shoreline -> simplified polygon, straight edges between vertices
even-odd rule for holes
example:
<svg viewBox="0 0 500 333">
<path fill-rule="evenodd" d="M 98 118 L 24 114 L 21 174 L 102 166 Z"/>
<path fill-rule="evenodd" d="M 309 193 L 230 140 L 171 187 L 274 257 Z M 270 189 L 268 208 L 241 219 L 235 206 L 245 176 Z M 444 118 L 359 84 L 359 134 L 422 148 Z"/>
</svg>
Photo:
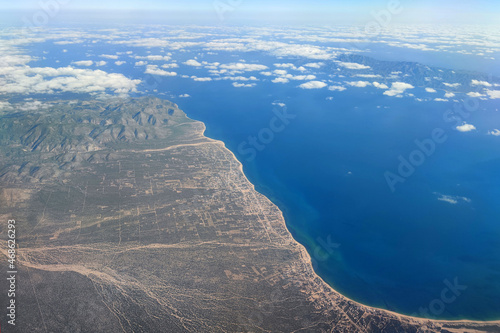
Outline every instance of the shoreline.
<svg viewBox="0 0 500 333">
<path fill-rule="evenodd" d="M 281 222 L 287 233 L 289 238 L 297 245 L 300 250 L 301 258 L 302 261 L 313 275 L 315 279 L 319 279 L 324 286 L 332 293 L 346 301 L 355 304 L 356 306 L 364 308 L 370 311 L 379 311 L 394 317 L 424 324 L 431 322 L 437 324 L 441 323 L 458 324 L 495 325 L 499 325 L 499 331 L 500 329 L 500 319 L 489 321 L 483 321 L 464 319 L 451 320 L 414 317 L 389 310 L 366 305 L 347 297 L 336 290 L 319 275 L 315 271 L 312 264 L 312 258 L 304 245 L 297 241 L 287 227 L 283 212 L 279 208 L 275 203 L 264 194 L 258 191 L 253 183 L 248 178 L 243 169 L 243 164 L 239 161 L 234 152 L 230 150 L 222 140 L 214 139 L 205 135 L 207 128 L 204 122 L 197 120 L 188 117 L 186 113 L 182 109 L 188 119 L 202 124 L 201 138 L 208 139 L 207 144 L 212 143 L 221 145 L 223 149 L 229 153 L 238 165 L 238 169 L 241 173 L 244 179 L 249 183 L 253 190 L 272 204 L 279 213 Z"/>
</svg>

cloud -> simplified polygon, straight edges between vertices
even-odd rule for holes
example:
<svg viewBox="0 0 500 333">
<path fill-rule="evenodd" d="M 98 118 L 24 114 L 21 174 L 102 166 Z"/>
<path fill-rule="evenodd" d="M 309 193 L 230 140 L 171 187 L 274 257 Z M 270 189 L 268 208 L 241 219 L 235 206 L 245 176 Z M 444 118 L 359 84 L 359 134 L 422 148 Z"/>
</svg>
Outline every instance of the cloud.
<svg viewBox="0 0 500 333">
<path fill-rule="evenodd" d="M 109 59 L 113 59 L 115 60 L 119 58 L 119 56 L 117 55 L 112 55 L 102 54 L 98 57 L 101 57 Z"/>
<path fill-rule="evenodd" d="M 210 77 L 201 77 L 191 76 L 191 77 L 194 81 L 203 82 L 212 81 L 212 78 Z"/>
<path fill-rule="evenodd" d="M 450 100 L 446 99 L 440 98 L 435 98 L 434 101 L 441 102 L 447 102 Z"/>
<path fill-rule="evenodd" d="M 257 85 L 255 83 L 247 84 L 235 82 L 233 82 L 232 85 L 237 88 L 244 87 L 253 87 Z"/>
<path fill-rule="evenodd" d="M 459 83 L 447 83 L 443 82 L 443 86 L 444 85 L 451 88 L 456 88 L 462 85 Z"/>
<path fill-rule="evenodd" d="M 286 107 L 286 104 L 281 102 L 273 102 L 272 105 L 282 107 L 282 108 Z"/>
<path fill-rule="evenodd" d="M 439 196 L 438 197 L 437 200 L 449 203 L 450 204 L 455 205 L 461 202 L 471 203 L 471 199 L 466 197 L 461 196 L 443 195 L 445 194 L 433 193 Z"/>
<path fill-rule="evenodd" d="M 435 89 L 431 88 L 425 88 L 425 91 L 429 93 L 436 93 L 437 91 Z"/>
<path fill-rule="evenodd" d="M 357 81 L 353 82 L 349 82 L 345 83 L 347 84 L 354 87 L 363 88 L 369 86 L 371 86 L 371 83 L 367 81 Z"/>
<path fill-rule="evenodd" d="M 326 60 L 334 58 L 337 55 L 328 48 L 305 44 L 295 44 L 273 41 L 260 40 L 255 38 L 231 38 L 227 39 L 221 39 L 208 42 L 203 44 L 205 50 L 215 51 L 238 52 L 264 52 L 279 57 L 302 57 L 311 59 Z"/>
<path fill-rule="evenodd" d="M 178 74 L 175 72 L 170 72 L 159 69 L 158 66 L 154 65 L 147 65 L 145 73 L 148 74 L 163 76 L 175 76 Z"/>
<path fill-rule="evenodd" d="M 86 67 L 93 65 L 93 61 L 91 60 L 84 60 L 80 61 L 75 61 L 71 63 L 77 66 L 88 66 Z"/>
<path fill-rule="evenodd" d="M 232 63 L 230 64 L 226 64 L 220 65 L 220 68 L 236 71 L 259 71 L 268 69 L 268 67 L 264 65 L 257 64 L 237 63 Z"/>
<path fill-rule="evenodd" d="M 187 94 L 182 94 L 178 96 L 181 98 L 185 98 L 192 97 L 190 95 L 186 93 Z"/>
<path fill-rule="evenodd" d="M 275 63 L 274 66 L 280 68 L 288 68 L 294 70 L 303 72 L 308 70 L 306 68 L 302 66 L 296 67 L 294 64 L 290 63 Z"/>
<path fill-rule="evenodd" d="M 287 83 L 290 81 L 286 78 L 280 77 L 278 78 L 276 78 L 271 81 L 274 83 Z"/>
<path fill-rule="evenodd" d="M 330 86 L 327 88 L 331 91 L 343 91 L 347 89 L 348 88 L 342 87 L 344 86 L 340 86 L 332 85 L 334 86 Z"/>
<path fill-rule="evenodd" d="M 202 66 L 202 64 L 196 60 L 192 59 L 190 59 L 182 63 L 189 66 L 193 66 L 198 67 Z"/>
<path fill-rule="evenodd" d="M 45 104 L 40 101 L 36 100 L 32 101 L 30 101 L 23 104 L 23 105 L 16 107 L 20 110 L 25 111 L 33 111 L 41 109 L 45 109 L 49 108 L 49 104 Z"/>
<path fill-rule="evenodd" d="M 446 92 L 444 96 L 446 98 L 450 98 L 455 97 L 455 94 L 451 92 Z"/>
<path fill-rule="evenodd" d="M 485 81 L 473 80 L 471 81 L 471 85 L 476 86 L 480 86 L 491 87 L 493 86 L 489 83 Z"/>
<path fill-rule="evenodd" d="M 402 94 L 405 90 L 414 88 L 414 86 L 410 84 L 402 82 L 393 82 L 391 85 L 391 86 L 390 90 L 386 90 L 384 93 L 384 95 L 391 96 L 397 96 Z"/>
<path fill-rule="evenodd" d="M 105 61 L 96 61 L 95 64 L 97 66 L 103 66 L 107 64 L 107 62 Z"/>
<path fill-rule="evenodd" d="M 152 55 L 147 55 L 149 56 L 141 57 L 136 57 L 136 59 L 146 59 L 150 61 L 168 61 L 172 58 L 170 56 Z"/>
<path fill-rule="evenodd" d="M 316 76 L 314 75 L 294 75 L 288 74 L 282 77 L 285 78 L 292 80 L 312 80 L 316 79 Z"/>
<path fill-rule="evenodd" d="M 80 69 L 69 66 L 60 68 L 44 67 L 14 66 L 8 66 L 6 67 L 0 67 L 0 80 L 2 83 L 0 86 L 0 94 L 12 94 L 47 93 L 49 94 L 61 92 L 90 93 L 103 93 L 107 91 L 111 91 L 118 94 L 124 94 L 137 91 L 136 86 L 142 81 L 129 79 L 122 74 L 114 73 L 107 73 L 101 70 Z"/>
<path fill-rule="evenodd" d="M 471 131 L 476 130 L 476 127 L 474 125 L 470 124 L 468 124 L 464 122 L 463 125 L 457 126 L 456 129 L 461 132 L 467 132 Z"/>
<path fill-rule="evenodd" d="M 382 78 L 382 76 L 377 74 L 357 74 L 353 76 L 356 76 L 354 77 L 370 78 Z"/>
<path fill-rule="evenodd" d="M 140 62 L 135 62 L 135 66 L 144 66 L 148 64 L 148 62 L 146 61 L 138 61 Z"/>
<path fill-rule="evenodd" d="M 171 63 L 169 64 L 165 64 L 160 67 L 167 69 L 172 68 L 177 68 L 180 66 L 176 63 Z"/>
<path fill-rule="evenodd" d="M 326 87 L 327 85 L 326 83 L 319 81 L 309 81 L 311 82 L 304 83 L 300 85 L 299 84 L 299 88 L 304 89 L 318 89 Z"/>
<path fill-rule="evenodd" d="M 260 79 L 258 79 L 254 76 L 247 77 L 241 76 L 226 76 L 224 77 L 217 78 L 214 80 L 223 80 L 240 81 L 257 81 Z"/>
<path fill-rule="evenodd" d="M 13 108 L 11 104 L 8 102 L 4 101 L 0 101 L 0 110 L 5 109 L 9 110 Z"/>
<path fill-rule="evenodd" d="M 319 69 L 325 64 L 322 62 L 319 62 L 315 63 L 308 63 L 302 66 L 307 67 Z"/>
<path fill-rule="evenodd" d="M 389 87 L 385 84 L 377 82 L 373 82 L 373 84 L 372 82 L 373 86 L 379 89 L 389 89 Z"/>
<path fill-rule="evenodd" d="M 486 90 L 486 92 L 490 98 L 491 99 L 500 99 L 500 90 Z"/>
<path fill-rule="evenodd" d="M 475 98 L 483 97 L 486 96 L 478 92 L 470 92 L 466 94 L 468 95 L 467 96 Z"/>
<path fill-rule="evenodd" d="M 495 129 L 493 130 L 488 132 L 487 134 L 490 135 L 496 136 L 500 136 L 500 131 L 499 129 Z"/>
<path fill-rule="evenodd" d="M 369 66 L 368 66 L 356 63 L 348 62 L 340 62 L 339 65 L 348 69 L 355 70 L 368 69 L 371 67 Z"/>
<path fill-rule="evenodd" d="M 115 65 L 120 66 L 126 63 L 126 61 L 115 61 L 115 63 L 114 61 Z"/>
</svg>

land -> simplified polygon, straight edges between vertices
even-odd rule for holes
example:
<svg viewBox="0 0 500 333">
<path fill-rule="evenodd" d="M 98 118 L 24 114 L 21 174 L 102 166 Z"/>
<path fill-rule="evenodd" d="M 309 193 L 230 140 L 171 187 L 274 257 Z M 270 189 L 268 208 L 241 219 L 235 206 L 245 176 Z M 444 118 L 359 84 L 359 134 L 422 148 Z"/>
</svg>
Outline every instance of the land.
<svg viewBox="0 0 500 333">
<path fill-rule="evenodd" d="M 361 305 L 339 294 L 315 274 L 307 252 L 288 232 L 281 212 L 270 200 L 255 190 L 242 171 L 241 165 L 223 143 L 204 137 L 204 124 L 189 119 L 174 103 L 154 98 L 114 99 L 100 101 L 48 101 L 49 107 L 33 111 L 12 111 L 0 113 L 0 239 L 7 240 L 7 220 L 16 219 L 18 281 L 16 298 L 17 316 L 16 326 L 10 326 L 2 313 L 1 326 L 2 332 L 500 332 L 500 323 L 450 322 L 413 318 Z M 2 271 L 7 272 L 6 241 L 2 241 Z M 8 291 L 7 280 L 1 279 L 0 292 Z M 1 308 L 7 308 L 7 300 L 2 294 Z"/>
</svg>

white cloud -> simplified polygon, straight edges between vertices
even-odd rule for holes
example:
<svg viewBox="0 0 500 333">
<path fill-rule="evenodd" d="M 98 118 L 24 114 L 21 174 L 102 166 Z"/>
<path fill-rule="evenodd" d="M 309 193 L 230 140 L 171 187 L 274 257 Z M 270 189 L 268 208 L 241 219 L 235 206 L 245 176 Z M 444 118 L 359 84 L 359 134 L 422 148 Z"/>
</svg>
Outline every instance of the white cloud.
<svg viewBox="0 0 500 333">
<path fill-rule="evenodd" d="M 481 86 L 490 87 L 493 86 L 489 83 L 485 81 L 473 80 L 471 81 L 471 85 L 476 86 Z"/>
<path fill-rule="evenodd" d="M 346 84 L 347 84 L 354 87 L 363 88 L 369 86 L 371 86 L 371 83 L 367 81 L 357 81 L 353 82 L 346 82 Z"/>
<path fill-rule="evenodd" d="M 254 87 L 256 84 L 255 83 L 247 84 L 235 82 L 233 82 L 232 85 L 237 88 L 244 87 Z"/>
<path fill-rule="evenodd" d="M 169 56 L 153 55 L 149 55 L 144 57 L 141 59 L 146 59 L 152 61 L 168 61 L 172 58 Z"/>
<path fill-rule="evenodd" d="M 254 76 L 247 77 L 241 76 L 233 76 L 235 77 L 229 76 L 224 77 L 217 78 L 214 80 L 223 80 L 240 81 L 257 81 L 260 79 L 258 79 Z"/>
<path fill-rule="evenodd" d="M 353 76 L 356 76 L 354 77 L 370 78 L 382 78 L 382 76 L 377 74 L 357 74 Z"/>
<path fill-rule="evenodd" d="M 186 93 L 187 94 L 182 94 L 178 96 L 181 98 L 185 98 L 192 97 L 190 95 Z"/>
<path fill-rule="evenodd" d="M 126 63 L 126 61 L 115 61 L 115 65 L 120 66 Z"/>
<path fill-rule="evenodd" d="M 451 88 L 456 88 L 460 86 L 462 84 L 458 83 L 447 83 L 443 82 L 443 86 L 444 85 Z"/>
<path fill-rule="evenodd" d="M 331 91 L 342 91 L 346 90 L 346 88 L 342 86 L 338 86 L 334 85 L 333 86 L 329 86 L 328 89 Z"/>
<path fill-rule="evenodd" d="M 171 63 L 169 64 L 165 64 L 160 67 L 167 69 L 172 68 L 177 68 L 180 66 L 176 63 Z"/>
<path fill-rule="evenodd" d="M 348 62 L 339 62 L 339 65 L 348 69 L 357 70 L 365 69 L 369 69 L 371 67 L 369 66 L 368 66 L 356 63 Z"/>
<path fill-rule="evenodd" d="M 102 54 L 99 56 L 105 58 L 109 59 L 113 59 L 115 60 L 119 58 L 119 56 L 117 55 L 112 55 Z"/>
<path fill-rule="evenodd" d="M 486 90 L 486 92 L 488 95 L 490 99 L 500 99 L 500 90 Z"/>
<path fill-rule="evenodd" d="M 317 69 L 321 68 L 324 64 L 325 63 L 319 62 L 315 63 L 308 63 L 303 66 L 306 67 L 315 68 Z"/>
<path fill-rule="evenodd" d="M 272 105 L 279 106 L 283 108 L 284 107 L 286 107 L 286 104 L 281 102 L 273 102 Z"/>
<path fill-rule="evenodd" d="M 19 106 L 17 106 L 18 109 L 24 111 L 33 111 L 41 109 L 45 109 L 49 108 L 49 105 L 47 104 L 42 103 L 41 101 L 35 100 L 33 101 L 25 102 L 23 105 Z"/>
<path fill-rule="evenodd" d="M 0 110 L 5 109 L 9 110 L 13 108 L 11 104 L 8 102 L 4 101 L 0 101 Z"/>
<path fill-rule="evenodd" d="M 135 66 L 144 66 L 148 64 L 147 61 L 138 61 L 140 62 L 135 62 Z"/>
<path fill-rule="evenodd" d="M 461 201 L 463 202 L 470 203 L 471 201 L 471 199 L 466 197 L 460 196 L 454 196 L 441 194 L 435 193 L 436 194 L 440 196 L 437 199 L 437 200 L 449 203 L 450 204 L 456 205 L 457 204 Z"/>
<path fill-rule="evenodd" d="M 385 84 L 377 82 L 373 82 L 373 84 L 372 82 L 373 86 L 379 89 L 389 89 L 389 87 Z"/>
<path fill-rule="evenodd" d="M 193 66 L 197 67 L 202 66 L 202 64 L 196 60 L 192 59 L 190 59 L 183 63 L 184 64 L 189 66 Z"/>
<path fill-rule="evenodd" d="M 450 98 L 455 97 L 455 94 L 451 92 L 446 92 L 444 96 L 446 98 Z"/>
<path fill-rule="evenodd" d="M 285 70 L 274 70 L 273 73 L 277 75 L 281 75 L 283 76 L 287 74 L 288 72 Z"/>
<path fill-rule="evenodd" d="M 499 136 L 500 136 L 500 131 L 499 129 L 495 129 L 493 130 L 488 132 L 488 135 Z"/>
<path fill-rule="evenodd" d="M 434 101 L 441 102 L 447 102 L 450 100 L 446 99 L 440 98 L 435 98 Z"/>
<path fill-rule="evenodd" d="M 390 90 L 386 90 L 384 93 L 384 95 L 391 96 L 397 96 L 402 94 L 405 90 L 414 88 L 414 86 L 410 84 L 402 82 L 393 82 L 391 85 L 391 86 Z"/>
<path fill-rule="evenodd" d="M 280 77 L 278 78 L 276 78 L 271 81 L 274 83 L 287 83 L 290 81 L 286 78 Z"/>
<path fill-rule="evenodd" d="M 467 96 L 475 98 L 482 97 L 486 96 L 478 92 L 470 92 L 466 94 L 468 95 Z"/>
<path fill-rule="evenodd" d="M 145 73 L 148 74 L 163 76 L 175 76 L 178 74 L 175 72 L 170 72 L 159 69 L 158 66 L 154 65 L 147 65 Z"/>
<path fill-rule="evenodd" d="M 75 61 L 71 63 L 78 66 L 89 66 L 93 65 L 93 61 L 91 60 L 83 60 L 81 61 Z"/>
<path fill-rule="evenodd" d="M 236 71 L 259 71 L 268 69 L 268 67 L 264 65 L 257 64 L 237 63 L 232 63 L 230 64 L 226 64 L 220 65 L 220 68 Z"/>
<path fill-rule="evenodd" d="M 326 83 L 319 81 L 309 81 L 311 82 L 304 83 L 300 85 L 299 84 L 299 88 L 304 89 L 318 89 L 326 87 L 327 85 Z"/>
<path fill-rule="evenodd" d="M 314 75 L 294 75 L 288 74 L 282 77 L 285 78 L 292 80 L 312 80 L 316 79 L 316 76 Z"/>
<path fill-rule="evenodd" d="M 56 68 L 48 67 L 9 66 L 7 67 L 0 67 L 0 77 L 3 82 L 0 86 L 0 93 L 10 94 L 47 93 L 67 92 L 86 93 L 103 93 L 109 90 L 118 94 L 124 94 L 136 91 L 136 86 L 142 81 L 129 79 L 122 74 L 112 73 L 107 73 L 101 70 L 79 69 L 71 67 Z"/>
<path fill-rule="evenodd" d="M 431 88 L 427 88 L 429 87 L 425 88 L 425 91 L 429 93 L 436 93 L 437 91 L 435 89 Z"/>
<path fill-rule="evenodd" d="M 297 68 L 294 64 L 290 63 L 275 63 L 274 66 L 280 68 L 288 68 L 295 69 Z"/>
<path fill-rule="evenodd" d="M 210 77 L 201 77 L 191 76 L 191 77 L 194 81 L 203 82 L 212 81 L 212 78 Z"/>
<path fill-rule="evenodd" d="M 457 126 L 456 129 L 461 132 L 467 132 L 471 131 L 476 130 L 476 127 L 474 125 L 470 124 L 468 124 L 464 122 L 463 125 Z"/>
</svg>

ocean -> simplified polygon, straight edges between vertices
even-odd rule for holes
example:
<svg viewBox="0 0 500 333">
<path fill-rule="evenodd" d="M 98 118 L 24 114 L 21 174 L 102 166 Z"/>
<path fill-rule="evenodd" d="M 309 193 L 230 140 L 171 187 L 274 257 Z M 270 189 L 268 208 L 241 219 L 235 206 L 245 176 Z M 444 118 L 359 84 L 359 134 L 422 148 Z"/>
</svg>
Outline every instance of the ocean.
<svg viewBox="0 0 500 333">
<path fill-rule="evenodd" d="M 346 296 L 361 303 L 402 313 L 432 318 L 489 320 L 498 319 L 500 290 L 500 233 L 498 201 L 500 197 L 500 144 L 498 137 L 475 133 L 460 133 L 442 119 L 442 115 L 453 103 L 417 102 L 407 98 L 393 99 L 367 92 L 280 91 L 264 85 L 251 91 L 236 91 L 230 94 L 216 88 L 202 88 L 188 99 L 179 102 L 180 107 L 191 117 L 207 124 L 207 136 L 224 141 L 243 164 L 245 173 L 258 190 L 269 197 L 284 213 L 287 225 L 295 238 L 307 248 L 313 259 L 317 273 L 335 289 Z M 435 152 L 403 183 L 397 183 L 395 192 L 391 191 L 384 175 L 387 170 L 396 172 L 399 163 L 398 156 L 408 156 L 418 148 L 414 141 L 429 139 L 436 128 L 441 128 L 448 138 L 444 143 L 436 144 Z M 274 134 L 274 139 L 253 157 L 238 149 L 239 145 L 269 126 L 277 99 L 287 105 L 287 113 L 295 116 L 284 130 Z M 492 102 L 483 102 L 481 109 L 467 121 L 486 125 L 500 122 L 500 116 Z M 442 301 L 441 296 L 450 283 L 459 287 L 451 302 Z M 333 101 L 324 99 L 333 95 Z"/>
</svg>

